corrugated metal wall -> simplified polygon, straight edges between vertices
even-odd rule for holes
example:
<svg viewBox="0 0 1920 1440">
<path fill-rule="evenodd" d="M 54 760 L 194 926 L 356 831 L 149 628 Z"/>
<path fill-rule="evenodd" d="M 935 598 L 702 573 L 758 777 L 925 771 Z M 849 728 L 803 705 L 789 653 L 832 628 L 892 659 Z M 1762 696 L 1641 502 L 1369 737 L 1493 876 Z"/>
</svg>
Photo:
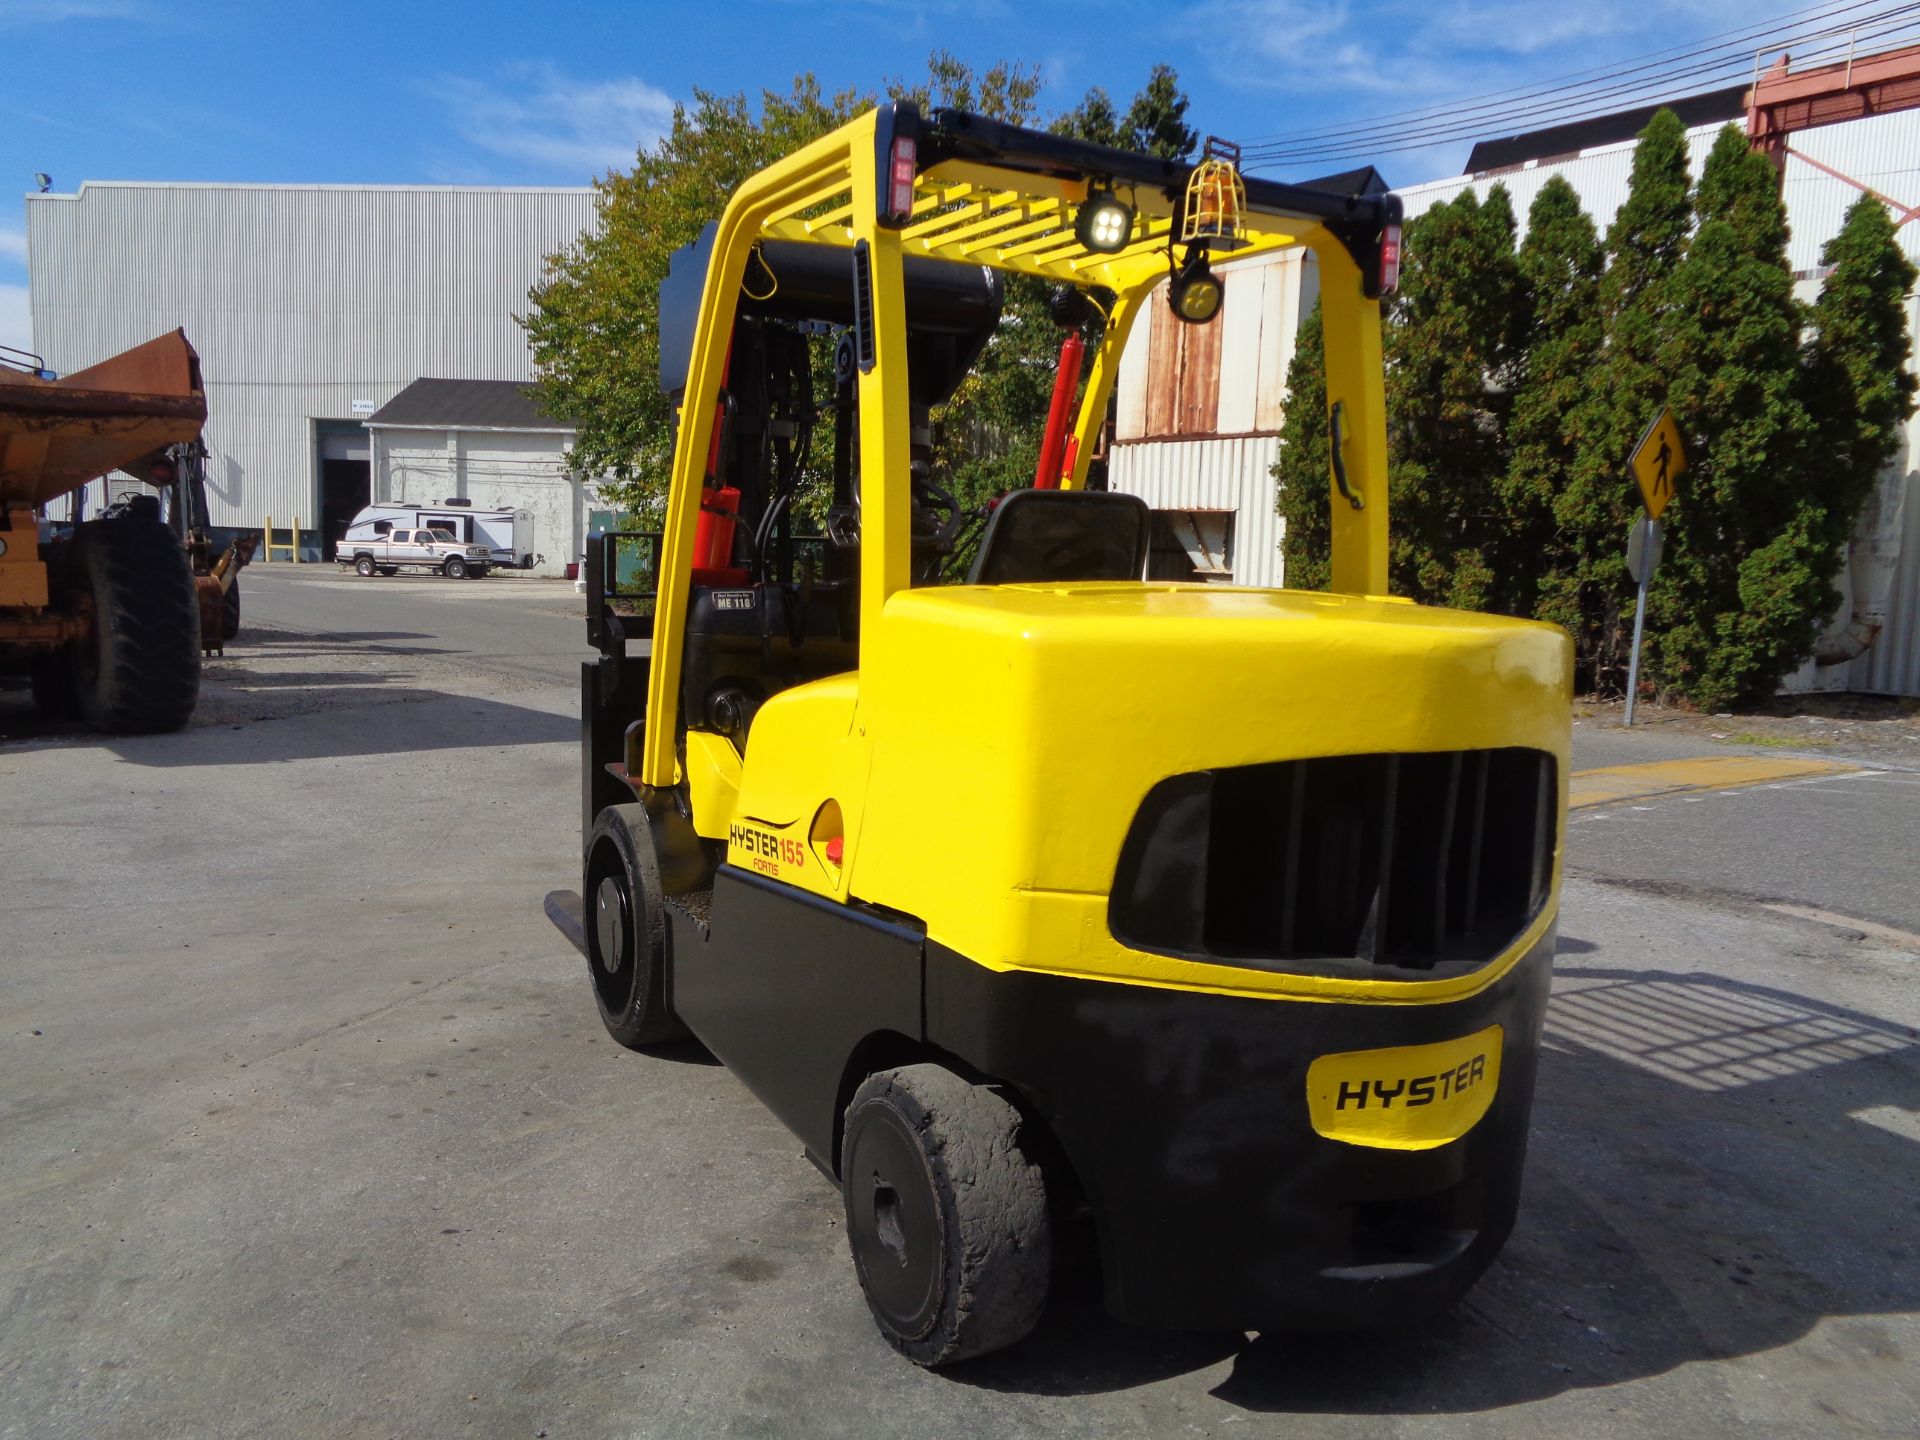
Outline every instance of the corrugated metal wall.
<svg viewBox="0 0 1920 1440">
<path fill-rule="evenodd" d="M 1275 510 L 1275 488 L 1270 473 L 1280 445 L 1276 435 L 1249 435 L 1234 437 L 1116 445 L 1110 461 L 1111 488 L 1140 496 L 1155 510 L 1225 510 L 1234 512 L 1233 582 L 1240 585 L 1279 586 L 1283 579 L 1279 545 L 1284 530 Z"/>
<path fill-rule="evenodd" d="M 1285 402 L 1285 381 L 1299 324 L 1318 296 L 1318 271 L 1310 253 L 1296 248 L 1260 261 L 1220 267 L 1225 293 L 1220 319 L 1207 327 L 1186 326 L 1174 319 L 1159 289 L 1130 337 L 1117 383 L 1116 438 L 1108 475 L 1113 489 L 1140 495 L 1156 510 L 1223 510 L 1235 513 L 1232 576 L 1237 585 L 1279 586 L 1283 581 L 1272 469 Z"/>
<path fill-rule="evenodd" d="M 70 373 L 174 327 L 184 328 L 202 359 L 209 400 L 209 501 L 215 525 L 315 523 L 318 500 L 314 420 L 352 420 L 356 401 L 378 406 L 419 376 L 525 380 L 533 373 L 523 331 L 515 322 L 548 255 L 565 249 L 596 222 L 592 190 L 87 183 L 74 195 L 27 196 L 31 301 L 36 348 L 56 370 Z"/>
</svg>

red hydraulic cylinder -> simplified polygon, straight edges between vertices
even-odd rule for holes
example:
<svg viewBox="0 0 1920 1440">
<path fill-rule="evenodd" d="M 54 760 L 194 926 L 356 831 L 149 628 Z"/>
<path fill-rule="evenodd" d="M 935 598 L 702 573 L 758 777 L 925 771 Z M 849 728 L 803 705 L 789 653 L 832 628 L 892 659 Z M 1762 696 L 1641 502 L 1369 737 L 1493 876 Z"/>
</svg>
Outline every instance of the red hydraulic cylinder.
<svg viewBox="0 0 1920 1440">
<path fill-rule="evenodd" d="M 1067 433 L 1073 400 L 1077 389 L 1084 357 L 1084 342 L 1080 334 L 1076 332 L 1068 335 L 1062 344 L 1048 418 L 1039 457 L 1034 484 L 1035 489 L 1059 488 L 1064 467 Z"/>
</svg>

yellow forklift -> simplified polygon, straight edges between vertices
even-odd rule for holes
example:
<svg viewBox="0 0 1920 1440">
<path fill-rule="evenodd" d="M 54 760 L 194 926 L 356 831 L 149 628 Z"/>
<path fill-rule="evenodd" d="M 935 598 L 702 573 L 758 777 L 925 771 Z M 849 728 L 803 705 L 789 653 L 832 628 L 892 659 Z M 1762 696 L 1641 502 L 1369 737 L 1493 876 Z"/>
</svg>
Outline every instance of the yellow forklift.
<svg viewBox="0 0 1920 1440">
<path fill-rule="evenodd" d="M 1556 923 L 1569 739 L 1569 643 L 1551 626 L 1423 607 L 1389 596 L 1380 298 L 1398 279 L 1400 206 L 1370 169 L 1303 186 L 1242 177 L 1228 152 L 1184 164 L 899 102 L 863 116 L 749 179 L 662 286 L 662 379 L 681 417 L 662 533 L 592 536 L 582 689 L 583 891 L 550 894 L 547 912 L 583 952 L 608 1031 L 635 1049 L 695 1035 L 790 1127 L 843 1194 L 852 1259 L 879 1330 L 915 1363 L 938 1366 L 1018 1342 L 1038 1321 L 1062 1229 L 1090 1220 L 1109 1309 L 1130 1322 L 1181 1328 L 1329 1328 L 1411 1324 L 1460 1297 L 1498 1253 L 1515 1216 Z M 1296 245 L 1317 256 L 1325 319 L 1334 594 L 1146 581 L 1150 514 L 1137 498 L 1086 486 L 1123 347 L 1150 304 L 1213 324 L 1227 292 L 1213 262 Z M 1092 353 L 1071 426 L 1044 446 L 1036 485 L 999 501 L 966 564 L 967 518 L 930 466 L 929 418 L 991 341 L 1007 273 L 1056 285 L 1055 318 Z"/>
</svg>

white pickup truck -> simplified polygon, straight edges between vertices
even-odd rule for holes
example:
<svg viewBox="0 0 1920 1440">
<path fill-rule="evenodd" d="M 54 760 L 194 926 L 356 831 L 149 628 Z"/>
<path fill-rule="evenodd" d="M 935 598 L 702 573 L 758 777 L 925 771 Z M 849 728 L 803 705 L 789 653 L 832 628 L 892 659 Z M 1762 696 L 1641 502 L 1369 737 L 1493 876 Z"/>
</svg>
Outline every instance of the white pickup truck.
<svg viewBox="0 0 1920 1440">
<path fill-rule="evenodd" d="M 356 537 L 340 542 L 335 558 L 343 566 L 351 565 L 360 576 L 391 575 L 404 568 L 436 571 L 450 578 L 485 576 L 493 558 L 489 546 L 464 544 L 450 530 L 398 528 L 379 535 Z"/>
</svg>

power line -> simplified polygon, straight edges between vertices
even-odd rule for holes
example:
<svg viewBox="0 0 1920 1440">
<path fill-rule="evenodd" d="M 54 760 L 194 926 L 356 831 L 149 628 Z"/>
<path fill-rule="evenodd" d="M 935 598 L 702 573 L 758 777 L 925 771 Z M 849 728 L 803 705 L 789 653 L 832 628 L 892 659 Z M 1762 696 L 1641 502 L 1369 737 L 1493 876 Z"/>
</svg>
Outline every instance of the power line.
<svg viewBox="0 0 1920 1440">
<path fill-rule="evenodd" d="M 1282 165 L 1320 164 L 1379 155 L 1424 150 L 1463 140 L 1480 140 L 1501 133 L 1490 123 L 1438 128 L 1403 134 L 1396 140 L 1370 138 L 1333 142 L 1325 146 L 1288 155 L 1265 157 L 1247 165 L 1249 169 Z M 1652 106 L 1680 98 L 1669 89 L 1660 93 L 1636 95 L 1631 101 L 1599 94 L 1582 98 L 1586 108 L 1560 110 L 1539 117 L 1525 126 L 1516 125 L 1509 133 L 1536 132 L 1620 113 L 1641 106 Z M 1683 89 L 1686 94 L 1699 93 L 1698 82 Z M 1500 118 L 1510 122 L 1524 118 L 1520 112 Z M 1828 53 L 1837 56 L 1843 52 L 1836 50 L 1807 57 L 1814 60 Z"/>
<path fill-rule="evenodd" d="M 1374 117 L 1380 123 L 1431 115 L 1455 116 L 1475 109 L 1496 108 L 1493 103 L 1509 97 L 1520 100 L 1581 89 L 1642 69 L 1723 50 L 1735 42 L 1751 50 L 1757 42 L 1878 4 L 1885 0 L 1854 0 L 1826 11 L 1802 10 L 1632 58 L 1641 63 L 1623 70 L 1617 64 L 1603 65 L 1470 98 L 1464 111 L 1460 102 L 1440 102 Z M 1242 151 L 1259 150 L 1322 136 L 1339 136 L 1352 132 L 1344 123 L 1320 128 L 1253 137 L 1242 143 Z"/>
<path fill-rule="evenodd" d="M 1697 91 L 1702 82 L 1746 73 L 1755 50 L 1779 48 L 1772 44 L 1755 47 L 1743 39 L 1740 52 L 1689 64 L 1645 64 L 1611 72 L 1584 86 L 1539 92 L 1543 97 L 1559 94 L 1562 98 L 1501 107 L 1487 101 L 1460 109 L 1445 119 L 1397 126 L 1384 120 L 1344 129 L 1248 149 L 1247 168 L 1252 169 L 1430 148 L 1459 139 L 1478 138 L 1506 129 L 1538 129 L 1602 116 L 1639 103 L 1655 103 L 1681 88 Z M 1810 41 L 1836 35 L 1875 38 L 1891 35 L 1920 10 L 1920 4 L 1909 3 L 1881 12 L 1846 28 L 1798 37 Z M 1800 55 L 1801 64 L 1844 54 L 1847 43 L 1844 38 Z M 1717 45 L 1695 53 L 1708 56 L 1727 47 Z M 1635 81 L 1622 78 L 1652 69 Z"/>
<path fill-rule="evenodd" d="M 1374 123 L 1323 140 L 1265 147 L 1253 157 L 1256 164 L 1331 158 L 1342 154 L 1426 148 L 1450 139 L 1478 138 L 1506 127 L 1534 129 L 1608 113 L 1626 107 L 1633 101 L 1652 103 L 1672 96 L 1676 89 L 1697 93 L 1702 83 L 1744 75 L 1752 60 L 1748 52 L 1705 63 L 1681 65 L 1605 88 L 1587 90 L 1558 99 L 1511 107 L 1496 114 L 1475 116 L 1463 111 L 1460 117 L 1406 128 Z M 1920 5 L 1909 4 L 1873 18 L 1868 38 L 1877 38 L 1894 33 L 1904 18 L 1920 11 Z M 1803 63 L 1843 54 L 1843 45 L 1837 43 L 1802 56 Z"/>
</svg>

